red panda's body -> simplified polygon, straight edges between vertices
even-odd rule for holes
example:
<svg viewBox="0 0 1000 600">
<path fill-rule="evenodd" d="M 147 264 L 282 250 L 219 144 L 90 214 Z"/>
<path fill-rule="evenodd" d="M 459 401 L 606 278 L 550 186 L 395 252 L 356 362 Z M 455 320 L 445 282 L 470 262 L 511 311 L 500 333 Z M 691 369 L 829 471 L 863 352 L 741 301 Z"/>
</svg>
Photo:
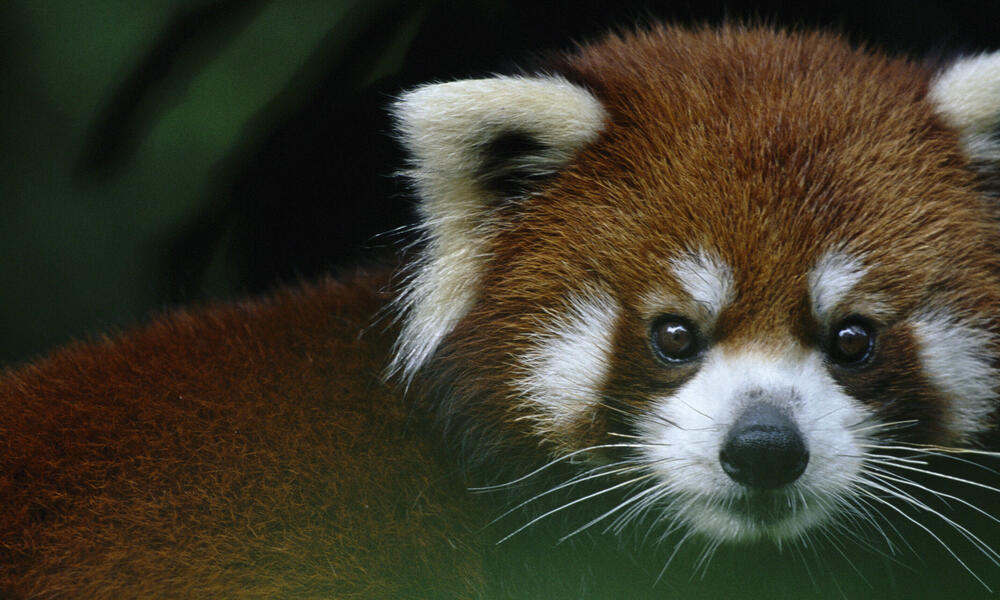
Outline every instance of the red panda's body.
<svg viewBox="0 0 1000 600">
<path fill-rule="evenodd" d="M 59 351 L 48 359 L 9 374 L 2 383 L 3 474 L 0 489 L 5 509 L 0 519 L 0 573 L 4 582 L 0 597 L 142 598 L 325 597 L 333 598 L 408 597 L 402 581 L 420 591 L 427 564 L 450 563 L 454 568 L 435 574 L 435 585 L 461 591 L 474 584 L 480 556 L 467 545 L 478 524 L 469 520 L 461 486 L 447 467 L 436 466 L 439 448 L 422 437 L 426 416 L 403 404 L 401 395 L 380 381 L 377 365 L 385 363 L 391 343 L 388 330 L 373 323 L 384 302 L 385 273 L 358 277 L 344 283 L 328 282 L 260 301 L 173 314 L 122 339 Z"/>
<path fill-rule="evenodd" d="M 551 73 L 438 84 L 411 91 L 394 106 L 420 204 L 422 247 L 412 263 L 247 303 L 172 314 L 118 339 L 68 348 L 3 376 L 0 388 L 0 594 L 16 598 L 390 598 L 709 597 L 719 589 L 754 597 L 794 597 L 946 590 L 908 581 L 864 581 L 864 560 L 909 544 L 929 547 L 980 591 L 978 563 L 994 557 L 991 535 L 970 524 L 990 512 L 972 493 L 1000 484 L 987 470 L 964 475 L 947 457 L 969 448 L 1000 449 L 997 420 L 1000 319 L 1000 199 L 989 195 L 1000 160 L 1000 59 L 990 54 L 939 71 L 853 49 L 836 37 L 733 28 L 692 32 L 662 28 L 585 48 L 556 62 Z M 781 545 L 799 552 L 787 566 L 750 584 L 728 570 L 678 591 L 675 570 L 700 572 L 699 553 L 758 577 L 760 564 L 785 564 Z M 799 589 L 811 564 L 824 564 L 810 591 Z M 818 540 L 839 567 L 808 557 Z M 936 511 L 929 504 L 944 499 L 967 514 Z M 930 467 L 921 462 L 927 452 L 946 455 Z M 695 563 L 672 560 L 678 549 Z"/>
</svg>

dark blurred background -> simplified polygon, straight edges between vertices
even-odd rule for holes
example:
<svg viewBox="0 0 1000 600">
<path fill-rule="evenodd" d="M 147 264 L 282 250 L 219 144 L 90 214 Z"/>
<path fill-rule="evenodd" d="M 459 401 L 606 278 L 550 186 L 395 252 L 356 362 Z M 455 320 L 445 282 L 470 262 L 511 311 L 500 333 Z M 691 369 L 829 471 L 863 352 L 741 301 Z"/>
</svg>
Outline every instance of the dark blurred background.
<svg viewBox="0 0 1000 600">
<path fill-rule="evenodd" d="M 920 0 L 871 2 L 713 1 L 638 2 L 481 0 L 455 2 L 364 0 L 168 0 L 67 2 L 55 0 L 7 0 L 0 3 L 0 365 L 30 359 L 54 345 L 127 326 L 174 305 L 259 292 L 281 283 L 308 279 L 384 250 L 393 237 L 376 235 L 410 222 L 410 205 L 405 186 L 391 175 L 402 162 L 383 109 L 397 91 L 420 82 L 486 74 L 534 58 L 533 51 L 563 49 L 612 28 L 659 18 L 686 24 L 748 19 L 833 29 L 888 51 L 922 57 L 1000 48 L 1000 1 L 930 2 Z"/>
</svg>

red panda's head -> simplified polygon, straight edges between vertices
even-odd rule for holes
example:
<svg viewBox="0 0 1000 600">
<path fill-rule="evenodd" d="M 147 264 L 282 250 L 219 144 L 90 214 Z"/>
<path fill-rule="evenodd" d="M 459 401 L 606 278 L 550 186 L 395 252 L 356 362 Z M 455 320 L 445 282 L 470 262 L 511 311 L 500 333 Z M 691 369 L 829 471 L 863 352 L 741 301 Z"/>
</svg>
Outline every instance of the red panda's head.
<svg viewBox="0 0 1000 600">
<path fill-rule="evenodd" d="M 975 445 L 995 432 L 1000 350 L 1000 247 L 994 202 L 985 185 L 1000 162 L 1000 53 L 962 60 L 938 73 L 923 66 L 853 49 L 835 36 L 734 28 L 693 32 L 660 28 L 583 48 L 545 73 L 427 85 L 404 95 L 395 108 L 401 137 L 413 157 L 409 173 L 421 199 L 423 252 L 399 301 L 403 323 L 391 372 L 427 392 L 445 423 L 460 431 L 468 450 L 498 463 L 516 456 L 565 457 L 585 450 L 593 465 L 610 462 L 615 481 L 636 480 L 634 503 L 718 540 L 792 539 L 885 491 L 890 444 Z"/>
</svg>

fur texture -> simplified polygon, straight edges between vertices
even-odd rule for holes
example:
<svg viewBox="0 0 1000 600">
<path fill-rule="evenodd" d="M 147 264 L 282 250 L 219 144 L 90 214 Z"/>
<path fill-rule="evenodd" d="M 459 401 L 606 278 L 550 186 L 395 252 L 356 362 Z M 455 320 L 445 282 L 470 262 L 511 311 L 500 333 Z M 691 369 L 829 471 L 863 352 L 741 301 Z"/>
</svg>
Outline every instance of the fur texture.
<svg viewBox="0 0 1000 600">
<path fill-rule="evenodd" d="M 373 325 L 373 316 L 384 304 L 385 275 L 361 275 L 342 283 L 329 282 L 245 304 L 174 313 L 136 332 L 100 343 L 63 349 L 47 359 L 7 374 L 0 387 L 3 452 L 0 470 L 0 579 L 3 598 L 409 598 L 470 596 L 479 585 L 480 555 L 471 543 L 482 521 L 468 518 L 465 489 L 437 457 L 438 447 L 416 434 L 426 425 L 378 376 L 393 337 Z M 451 574 L 437 571 L 436 564 L 452 564 Z"/>
<path fill-rule="evenodd" d="M 1000 478 L 962 462 L 1000 448 L 997 408 L 1000 319 L 1000 245 L 994 196 L 1000 100 L 996 54 L 967 59 L 938 74 L 919 64 L 853 48 L 835 36 L 734 27 L 693 31 L 660 27 L 608 39 L 557 59 L 546 73 L 429 85 L 403 95 L 394 108 L 417 196 L 422 238 L 415 260 L 406 265 L 275 294 L 270 299 L 169 314 L 132 333 L 56 351 L 50 358 L 6 372 L 0 390 L 0 594 L 14 598 L 497 598 L 790 597 L 916 597 L 921 594 L 984 595 L 997 577 L 996 524 L 977 493 L 994 493 Z M 906 548 L 941 567 L 930 578 L 886 576 L 894 554 Z"/>
</svg>

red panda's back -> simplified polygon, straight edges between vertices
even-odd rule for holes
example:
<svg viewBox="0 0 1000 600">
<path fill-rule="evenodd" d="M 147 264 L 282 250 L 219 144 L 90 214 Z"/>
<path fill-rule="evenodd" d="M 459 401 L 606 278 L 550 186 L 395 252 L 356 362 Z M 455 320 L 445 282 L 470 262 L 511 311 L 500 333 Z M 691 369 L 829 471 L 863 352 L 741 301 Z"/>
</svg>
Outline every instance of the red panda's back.
<svg viewBox="0 0 1000 600">
<path fill-rule="evenodd" d="M 388 325 L 373 318 L 386 302 L 384 273 L 280 292 L 268 300 L 173 314 L 117 341 L 75 346 L 10 374 L 0 382 L 0 433 L 4 447 L 0 478 L 0 590 L 17 597 L 52 597 L 66 591 L 79 598 L 398 597 L 422 596 L 431 588 L 450 594 L 469 593 L 468 568 L 453 570 L 454 580 L 421 581 L 429 560 L 473 567 L 479 557 L 460 541 L 467 533 L 455 484 L 435 464 L 434 447 L 421 436 L 423 422 L 378 378 L 388 350 Z M 391 583 L 410 579 L 408 591 Z"/>
</svg>

